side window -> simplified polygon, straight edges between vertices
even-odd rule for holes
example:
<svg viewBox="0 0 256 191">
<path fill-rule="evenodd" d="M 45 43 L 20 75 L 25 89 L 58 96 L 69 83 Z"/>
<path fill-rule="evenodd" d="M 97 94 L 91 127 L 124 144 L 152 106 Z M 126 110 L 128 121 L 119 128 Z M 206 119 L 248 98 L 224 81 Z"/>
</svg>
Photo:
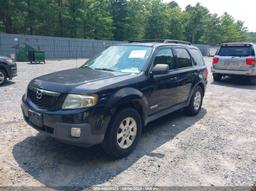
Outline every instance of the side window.
<svg viewBox="0 0 256 191">
<path fill-rule="evenodd" d="M 177 68 L 191 67 L 192 65 L 192 61 L 190 56 L 187 50 L 183 48 L 175 48 L 176 56 L 176 60 Z"/>
<path fill-rule="evenodd" d="M 170 70 L 175 68 L 174 63 L 174 59 L 173 55 L 172 50 L 171 48 L 165 48 L 167 49 L 162 49 L 158 51 L 155 57 L 154 61 L 154 65 L 159 64 L 165 64 L 169 65 L 169 68 Z"/>
<path fill-rule="evenodd" d="M 190 49 L 191 54 L 193 58 L 196 63 L 196 65 L 201 66 L 205 65 L 204 62 L 203 57 L 200 51 L 196 49 Z"/>
</svg>

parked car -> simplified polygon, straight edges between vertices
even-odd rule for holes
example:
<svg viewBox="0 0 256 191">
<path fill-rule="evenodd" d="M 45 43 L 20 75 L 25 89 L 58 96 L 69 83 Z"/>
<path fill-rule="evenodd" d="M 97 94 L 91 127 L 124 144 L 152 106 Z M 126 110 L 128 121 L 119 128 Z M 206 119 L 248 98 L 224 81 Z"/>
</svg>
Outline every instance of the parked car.
<svg viewBox="0 0 256 191">
<path fill-rule="evenodd" d="M 26 94 L 22 97 L 22 109 L 25 121 L 34 128 L 64 142 L 85 147 L 101 144 L 104 150 L 110 155 L 118 158 L 126 156 L 133 151 L 140 138 L 142 128 L 150 122 L 177 110 L 185 109 L 186 114 L 193 116 L 198 114 L 201 108 L 206 87 L 208 71 L 201 53 L 198 48 L 184 42 L 166 40 L 157 42 L 135 42 L 112 46 L 108 48 L 79 68 L 62 71 L 46 75 L 36 78 L 29 83 Z"/>
<path fill-rule="evenodd" d="M 16 63 L 11 59 L 12 58 L 0 56 L 0 87 L 3 83 L 4 85 L 8 78 L 10 81 L 13 77 L 17 76 L 17 67 Z"/>
<path fill-rule="evenodd" d="M 229 75 L 238 76 L 248 76 L 253 83 L 255 81 L 256 73 L 256 59 L 255 55 L 256 45 L 252 43 L 225 43 L 224 45 L 223 43 L 213 59 L 213 64 L 212 68 L 213 78 L 216 82 L 221 80 L 223 76 L 231 76 Z"/>
</svg>

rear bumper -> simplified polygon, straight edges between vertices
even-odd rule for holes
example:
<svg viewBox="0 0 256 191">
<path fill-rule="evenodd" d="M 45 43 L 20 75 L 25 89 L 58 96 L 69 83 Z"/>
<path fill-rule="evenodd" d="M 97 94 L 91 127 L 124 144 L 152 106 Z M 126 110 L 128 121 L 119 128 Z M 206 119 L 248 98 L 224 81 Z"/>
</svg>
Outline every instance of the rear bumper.
<svg viewBox="0 0 256 191">
<path fill-rule="evenodd" d="M 251 76 L 256 76 L 256 67 L 252 68 L 249 70 L 244 71 L 234 70 L 224 70 L 216 69 L 212 67 L 212 69 L 211 67 L 212 73 L 222 74 L 231 75 L 236 75 Z"/>
<path fill-rule="evenodd" d="M 68 144 L 80 146 L 85 147 L 89 147 L 103 142 L 104 138 L 105 131 L 103 127 L 99 129 L 92 124 L 88 122 L 84 121 L 82 122 L 76 123 L 64 122 L 68 120 L 76 122 L 82 116 L 88 115 L 84 112 L 80 112 L 82 110 L 72 111 L 72 114 L 67 112 L 66 114 L 56 112 L 56 114 L 51 114 L 44 112 L 37 111 L 26 103 L 27 102 L 22 101 L 21 107 L 24 119 L 29 125 L 38 131 L 46 134 L 60 141 Z M 42 126 L 38 126 L 32 123 L 29 118 L 29 111 L 32 111 L 38 113 L 42 116 Z M 71 136 L 71 128 L 80 128 L 81 134 L 79 138 L 75 138 Z"/>
</svg>

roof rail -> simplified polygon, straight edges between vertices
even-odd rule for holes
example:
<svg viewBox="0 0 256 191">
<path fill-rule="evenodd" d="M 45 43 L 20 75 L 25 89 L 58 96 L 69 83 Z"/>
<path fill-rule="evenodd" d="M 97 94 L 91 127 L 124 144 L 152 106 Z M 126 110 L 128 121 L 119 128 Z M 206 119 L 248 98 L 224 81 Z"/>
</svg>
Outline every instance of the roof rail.
<svg viewBox="0 0 256 191">
<path fill-rule="evenodd" d="M 184 44 L 191 45 L 191 43 L 186 41 L 177 40 L 173 40 L 168 39 L 164 40 L 164 43 L 171 43 Z"/>
<path fill-rule="evenodd" d="M 145 39 L 143 40 L 133 40 L 129 41 L 129 43 L 138 42 L 142 43 L 145 42 L 149 42 L 154 43 L 152 42 L 163 43 L 171 43 L 180 44 L 184 44 L 191 45 L 191 43 L 186 41 L 177 40 L 165 39 Z"/>
<path fill-rule="evenodd" d="M 129 43 L 138 42 L 142 42 L 140 43 L 145 42 L 155 42 L 162 43 L 165 41 L 162 39 L 144 39 L 142 40 L 130 40 Z"/>
</svg>

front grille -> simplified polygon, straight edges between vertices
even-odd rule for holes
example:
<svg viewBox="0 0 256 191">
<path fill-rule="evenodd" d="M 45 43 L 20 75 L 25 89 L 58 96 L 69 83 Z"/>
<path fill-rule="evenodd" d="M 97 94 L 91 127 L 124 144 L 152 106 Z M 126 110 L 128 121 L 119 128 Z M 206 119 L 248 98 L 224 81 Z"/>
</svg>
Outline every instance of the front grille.
<svg viewBox="0 0 256 191">
<path fill-rule="evenodd" d="M 34 104 L 40 108 L 49 110 L 53 111 L 54 110 L 59 110 L 61 107 L 64 101 L 65 97 L 65 95 L 55 92 L 45 90 L 33 87 L 29 87 L 28 89 L 27 96 L 31 101 Z"/>
</svg>

